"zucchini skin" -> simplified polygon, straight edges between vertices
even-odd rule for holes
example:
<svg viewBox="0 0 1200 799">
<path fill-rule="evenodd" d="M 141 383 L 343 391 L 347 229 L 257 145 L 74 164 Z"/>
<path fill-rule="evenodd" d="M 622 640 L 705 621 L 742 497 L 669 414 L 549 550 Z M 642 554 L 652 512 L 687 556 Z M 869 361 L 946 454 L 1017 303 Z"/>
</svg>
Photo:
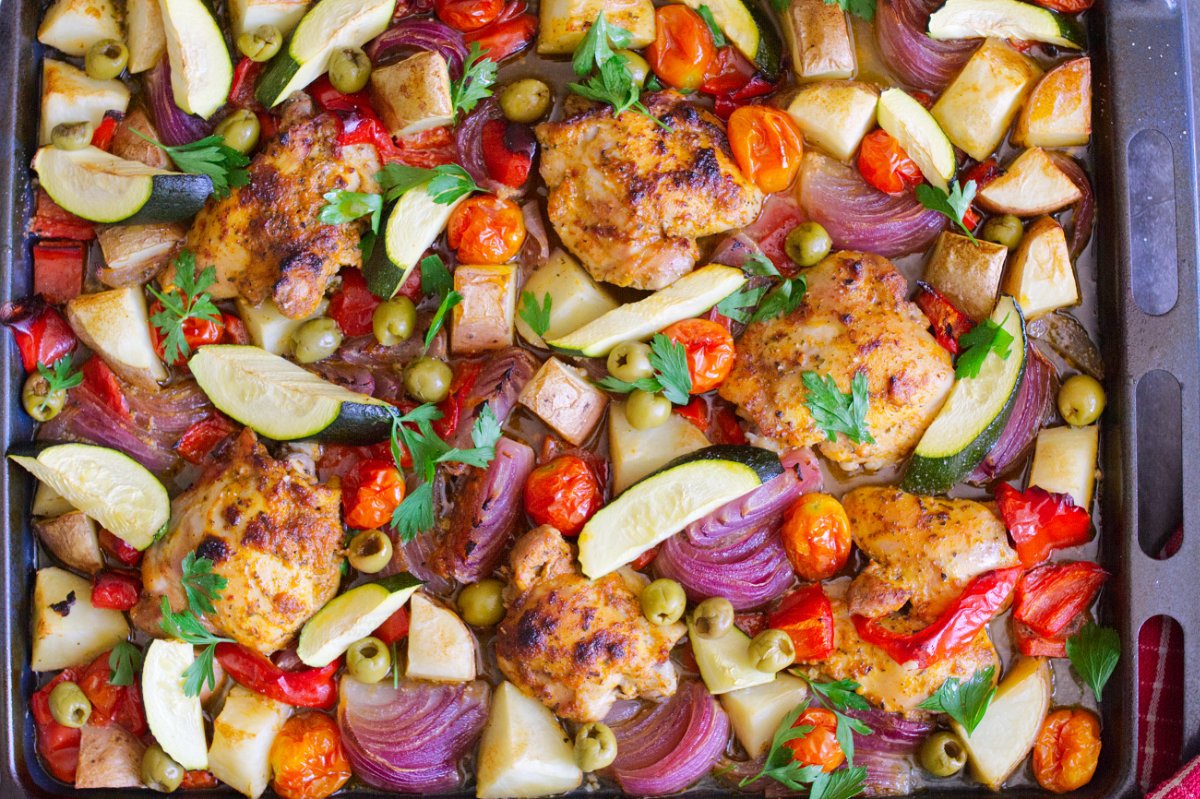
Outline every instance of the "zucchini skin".
<svg viewBox="0 0 1200 799">
<path fill-rule="evenodd" d="M 754 59 L 754 64 L 764 75 L 768 81 L 776 81 L 781 76 L 783 41 L 769 17 L 752 1 L 745 4 L 759 30 L 759 47 Z"/>
<path fill-rule="evenodd" d="M 783 473 L 783 467 L 777 454 L 767 449 L 745 445 L 722 444 L 706 447 L 676 458 L 638 482 L 643 482 L 679 466 L 696 462 L 721 460 L 739 463 L 750 468 L 759 478 L 761 483 L 765 483 Z"/>
<path fill-rule="evenodd" d="M 194 217 L 204 206 L 213 189 L 212 179 L 205 175 L 191 174 L 153 175 L 151 195 L 136 213 L 122 221 L 122 224 L 145 224 L 183 221 Z"/>
<path fill-rule="evenodd" d="M 392 416 L 388 409 L 381 406 L 362 403 L 344 402 L 334 420 L 324 429 L 298 440 L 310 440 L 328 443 L 355 445 L 363 445 L 376 443 L 389 439 L 392 425 Z"/>
<path fill-rule="evenodd" d="M 260 80 L 255 92 L 255 98 L 269 108 L 275 106 L 285 98 L 280 95 L 300 69 L 301 64 L 292 58 L 287 48 L 283 48 L 270 63 Z"/>
</svg>

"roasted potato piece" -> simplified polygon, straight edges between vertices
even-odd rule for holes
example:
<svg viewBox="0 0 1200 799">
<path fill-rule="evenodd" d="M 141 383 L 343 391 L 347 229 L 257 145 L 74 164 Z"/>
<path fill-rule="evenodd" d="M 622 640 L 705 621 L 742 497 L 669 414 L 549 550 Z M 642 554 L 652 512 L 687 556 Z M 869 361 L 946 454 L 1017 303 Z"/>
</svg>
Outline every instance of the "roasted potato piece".
<svg viewBox="0 0 1200 799">
<path fill-rule="evenodd" d="M 130 74 L 136 74 L 150 69 L 156 65 L 166 53 L 166 36 L 158 0 L 126 0 L 126 25 L 128 33 L 127 42 L 129 53 L 128 67 Z"/>
<path fill-rule="evenodd" d="M 452 309 L 451 351 L 457 354 L 473 354 L 509 346 L 513 344 L 517 272 L 513 264 L 499 265 L 459 265 L 454 273 L 454 287 L 462 296 L 462 301 Z"/>
<path fill-rule="evenodd" d="M 99 125 L 107 111 L 125 112 L 131 95 L 128 89 L 120 80 L 97 80 L 89 77 L 84 71 L 64 62 L 46 58 L 43 65 L 39 144 L 50 144 L 52 128 L 61 123 L 90 122 L 95 126 Z"/>
<path fill-rule="evenodd" d="M 399 62 L 374 69 L 370 77 L 370 94 L 374 105 L 392 137 L 399 137 L 450 124 L 454 122 L 454 109 L 451 97 L 451 82 L 447 62 L 441 54 L 425 50 Z"/>
<path fill-rule="evenodd" d="M 1009 166 L 1004 174 L 984 186 L 977 195 L 978 204 L 990 213 L 1009 213 L 1024 217 L 1031 217 L 1056 212 L 1078 201 L 1082 196 L 1079 188 L 1053 161 L 1041 148 L 1031 148 L 1020 154 Z"/>
<path fill-rule="evenodd" d="M 144 786 L 141 780 L 141 763 L 146 747 L 138 738 L 117 724 L 102 726 L 90 724 L 82 728 L 79 743 L 79 759 L 74 788 L 139 788 Z"/>
<path fill-rule="evenodd" d="M 1051 673 L 1046 660 L 1039 658 L 1023 658 L 1016 661 L 1000 684 L 982 720 L 970 735 L 957 721 L 951 724 L 963 743 L 968 755 L 972 776 L 990 789 L 999 790 L 1002 784 L 1025 760 L 1032 748 L 1050 703 L 1052 690 Z"/>
<path fill-rule="evenodd" d="M 1090 138 L 1092 127 L 1091 61 L 1087 56 L 1063 63 L 1046 74 L 1036 85 L 1021 111 L 1012 139 L 1014 144 L 1026 147 L 1062 147 L 1086 145 Z"/>
<path fill-rule="evenodd" d="M 1095 424 L 1085 427 L 1064 426 L 1044 429 L 1038 433 L 1028 484 L 1040 487 L 1050 492 L 1070 494 L 1078 506 L 1090 510 L 1096 479 L 1096 465 L 1099 429 Z"/>
<path fill-rule="evenodd" d="M 613 495 L 619 494 L 631 485 L 675 458 L 710 445 L 705 434 L 680 415 L 672 413 L 664 423 L 656 427 L 643 430 L 636 429 L 629 423 L 625 415 L 623 402 L 613 402 L 609 410 L 609 440 L 613 471 Z"/>
<path fill-rule="evenodd" d="M 820 0 L 793 0 L 781 17 L 795 75 L 802 81 L 829 78 L 851 78 L 857 70 L 856 51 L 846 15 L 837 4 L 830 4 Z"/>
<path fill-rule="evenodd" d="M 111 152 L 118 157 L 140 162 L 155 168 L 169 170 L 174 168 L 170 159 L 162 149 L 145 139 L 159 140 L 159 135 L 146 113 L 140 108 L 135 108 L 128 113 L 116 126 L 113 132 Z"/>
<path fill-rule="evenodd" d="M 948 299 L 958 308 L 978 322 L 990 315 L 994 307 L 1007 256 L 1007 247 L 980 239 L 973 242 L 965 236 L 947 231 L 940 234 L 925 268 L 924 280 Z"/>
<path fill-rule="evenodd" d="M 1063 228 L 1052 218 L 1044 216 L 1029 227 L 1013 255 L 1003 285 L 1003 291 L 1014 298 L 1028 319 L 1033 319 L 1055 310 L 1079 303 L 1079 291 Z"/>
<path fill-rule="evenodd" d="M 116 9 L 112 0 L 58 0 L 47 10 L 37 33 L 38 41 L 72 56 L 84 56 L 92 44 L 105 39 L 123 39 Z"/>
<path fill-rule="evenodd" d="M 788 111 L 797 124 L 807 141 L 824 150 L 834 157 L 846 162 L 852 159 L 864 137 L 875 125 L 879 91 L 869 84 L 855 81 L 828 80 L 811 83 L 801 88 L 788 107 Z"/>
<path fill-rule="evenodd" d="M 521 294 L 530 293 L 540 309 L 544 306 L 546 296 L 551 300 L 546 338 L 553 341 L 575 331 L 617 307 L 618 303 L 601 284 L 597 283 L 578 261 L 563 250 L 558 249 L 551 253 L 546 263 L 533 272 L 521 288 Z M 515 329 L 527 341 L 535 346 L 544 347 L 546 342 L 532 330 L 526 321 L 518 316 Z"/>
<path fill-rule="evenodd" d="M 567 365 L 552 356 L 542 366 L 531 381 L 526 384 L 519 397 L 519 402 L 531 410 L 570 443 L 578 446 L 588 439 L 600 421 L 608 401 L 607 395 L 592 385 L 581 370 Z"/>
<path fill-rule="evenodd" d="M 129 636 L 130 629 L 124 614 L 120 611 L 94 608 L 91 601 L 92 586 L 90 581 L 57 567 L 38 569 L 35 580 L 32 615 L 32 652 L 30 666 L 34 671 L 55 671 L 88 663 Z"/>
<path fill-rule="evenodd" d="M 279 29 L 285 37 L 293 30 L 309 7 L 311 0 L 232 0 L 228 4 L 234 37 L 263 25 L 272 25 Z"/>
<path fill-rule="evenodd" d="M 292 711 L 291 707 L 236 684 L 230 691 L 220 712 L 213 722 L 212 742 L 208 754 L 209 770 L 221 781 L 248 797 L 255 799 L 263 794 L 268 786 L 271 774 L 269 756 L 271 745 Z"/>
<path fill-rule="evenodd" d="M 104 568 L 103 555 L 99 546 L 97 523 L 80 511 L 71 511 L 60 516 L 35 520 L 32 525 L 39 539 L 53 555 L 71 569 L 88 574 L 95 574 Z"/>
<path fill-rule="evenodd" d="M 98 271 L 98 278 L 102 284 L 115 288 L 139 286 L 154 278 L 173 257 L 185 239 L 187 228 L 183 223 L 152 223 L 143 225 L 123 225 L 103 226 L 98 229 L 97 236 L 105 263 Z"/>
<path fill-rule="evenodd" d="M 572 54 L 600 12 L 604 12 L 606 23 L 624 28 L 631 34 L 630 48 L 643 48 L 655 39 L 655 23 L 654 8 L 650 0 L 547 0 L 540 4 L 537 52 L 546 55 Z"/>
<path fill-rule="evenodd" d="M 128 381 L 149 390 L 157 390 L 159 382 L 167 379 L 167 373 L 151 342 L 145 297 L 140 287 L 129 287 L 78 296 L 66 305 L 67 318 L 73 330 L 86 345 L 101 356 L 110 368 Z"/>
</svg>

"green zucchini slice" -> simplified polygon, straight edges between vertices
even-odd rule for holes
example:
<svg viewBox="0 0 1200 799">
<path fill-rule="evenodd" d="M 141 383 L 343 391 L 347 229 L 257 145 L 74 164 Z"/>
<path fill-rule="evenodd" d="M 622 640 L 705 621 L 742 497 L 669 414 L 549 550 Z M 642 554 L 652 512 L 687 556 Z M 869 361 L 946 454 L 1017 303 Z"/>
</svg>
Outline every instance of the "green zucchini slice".
<svg viewBox="0 0 1200 799">
<path fill-rule="evenodd" d="M 303 626 L 298 640 L 297 655 L 304 664 L 315 667 L 326 666 L 342 654 L 356 641 L 366 637 L 406 603 L 423 582 L 406 572 L 402 572 L 384 579 L 358 586 L 330 600 Z"/>
<path fill-rule="evenodd" d="M 944 6 L 930 17 L 928 31 L 931 38 L 940 40 L 985 38 L 990 37 L 1042 42 L 1072 49 L 1081 49 L 1086 42 L 1082 27 L 1069 16 L 1035 5 L 1017 0 L 947 0 Z"/>
</svg>

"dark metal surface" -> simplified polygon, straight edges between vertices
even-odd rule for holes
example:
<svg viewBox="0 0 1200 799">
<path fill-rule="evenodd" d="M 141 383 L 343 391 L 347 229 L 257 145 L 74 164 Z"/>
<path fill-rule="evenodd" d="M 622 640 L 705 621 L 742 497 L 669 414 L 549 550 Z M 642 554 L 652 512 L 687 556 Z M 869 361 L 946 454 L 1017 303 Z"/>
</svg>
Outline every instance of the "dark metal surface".
<svg viewBox="0 0 1200 799">
<path fill-rule="evenodd" d="M 1101 558 L 1114 577 L 1104 596 L 1101 620 L 1119 629 L 1124 651 L 1103 705 L 1104 739 L 1101 764 L 1094 780 L 1076 795 L 1087 798 L 1136 796 L 1137 636 L 1143 622 L 1161 613 L 1173 617 L 1183 629 L 1185 645 L 1184 757 L 1200 753 L 1200 492 L 1189 490 L 1188 478 L 1200 474 L 1200 293 L 1197 113 L 1200 102 L 1200 6 L 1193 0 L 1101 0 L 1090 16 L 1096 116 L 1094 181 L 1099 205 L 1095 236 L 1101 347 L 1107 366 L 1110 403 L 1102 436 Z M 4 718 L 0 730 L 0 799 L 84 795 L 65 790 L 45 773 L 36 757 L 28 702 L 35 680 L 27 667 L 30 581 L 36 548 L 28 522 L 30 480 L 16 469 L 0 468 L 0 514 L 9 526 L 0 546 L 3 596 L 0 600 L 0 645 L 3 655 Z M 28 295 L 31 280 L 23 229 L 33 207 L 28 168 L 36 138 L 40 53 L 34 41 L 39 3 L 0 0 L 0 40 L 9 44 L 0 55 L 0 140 L 0 187 L 0 302 Z M 30 419 L 16 410 L 23 374 L 12 346 L 0 345 L 0 448 L 30 438 Z M 1166 533 L 1182 522 L 1185 532 L 1181 550 L 1169 560 L 1152 559 Z M 116 799 L 130 796 L 130 790 L 86 791 L 88 796 Z M 1023 786 L 1005 793 L 1023 798 L 1050 794 Z M 205 791 L 192 796 L 236 796 L 231 792 Z M 958 788 L 926 795 L 962 796 Z M 721 795 L 697 790 L 688 796 Z"/>
</svg>

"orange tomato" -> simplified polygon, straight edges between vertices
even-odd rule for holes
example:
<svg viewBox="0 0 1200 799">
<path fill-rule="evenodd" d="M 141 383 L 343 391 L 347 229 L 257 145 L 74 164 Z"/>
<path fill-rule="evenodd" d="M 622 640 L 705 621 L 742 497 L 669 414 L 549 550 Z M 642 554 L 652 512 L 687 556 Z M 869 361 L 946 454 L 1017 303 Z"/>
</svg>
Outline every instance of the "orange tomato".
<svg viewBox="0 0 1200 799">
<path fill-rule="evenodd" d="M 342 744 L 337 723 L 329 716 L 321 713 L 309 712 L 289 718 L 276 737 L 270 749 L 269 759 L 273 774 L 272 788 L 283 799 L 324 799 L 340 789 L 349 779 L 352 773 L 350 764 Z"/>
<path fill-rule="evenodd" d="M 719 323 L 704 319 L 694 318 L 674 323 L 662 331 L 671 341 L 681 344 L 685 350 L 692 385 L 690 394 L 700 394 L 716 388 L 727 378 L 733 366 L 736 351 L 733 338 L 729 331 Z"/>
<path fill-rule="evenodd" d="M 482 195 L 467 199 L 455 208 L 450 217 L 447 228 L 447 242 L 457 253 L 459 263 L 470 264 L 500 264 L 511 260 L 521 248 L 526 236 L 526 229 L 520 208 L 513 202 L 491 195 Z"/>
<path fill-rule="evenodd" d="M 1036 780 L 1044 789 L 1057 793 L 1073 791 L 1087 784 L 1093 778 L 1101 748 L 1099 719 L 1090 710 L 1063 708 L 1049 714 L 1043 723 L 1036 740 L 1033 753 L 1033 767 Z"/>
<path fill-rule="evenodd" d="M 743 174 L 752 179 L 764 193 L 782 192 L 792 183 L 798 171 L 803 153 L 801 133 L 789 114 L 776 108 L 759 105 L 746 105 L 735 110 L 728 120 L 728 136 L 734 157 Z"/>
<path fill-rule="evenodd" d="M 534 469 L 527 479 L 524 490 L 524 504 L 527 513 L 536 524 L 549 524 L 566 536 L 576 536 L 587 521 L 599 508 L 602 502 L 602 490 L 594 471 L 582 458 L 572 455 L 562 455 Z"/>
<path fill-rule="evenodd" d="M 716 54 L 716 49 L 708 26 L 700 15 L 687 6 L 679 4 L 669 4 L 655 10 L 656 38 L 644 51 L 645 58 L 658 78 L 666 84 L 678 89 L 694 90 L 700 87 Z"/>
<path fill-rule="evenodd" d="M 345 523 L 349 528 L 363 530 L 377 528 L 389 523 L 396 508 L 404 499 L 406 487 L 402 476 L 390 460 L 369 458 L 358 462 L 342 481 L 342 498 Z"/>
<path fill-rule="evenodd" d="M 910 188 L 920 184 L 924 179 L 919 167 L 904 151 L 894 137 L 881 129 L 877 129 L 866 136 L 861 145 L 857 162 L 859 170 L 866 181 L 878 190 L 888 194 L 900 194 Z"/>
<path fill-rule="evenodd" d="M 786 512 L 781 534 L 786 552 L 797 575 L 803 579 L 816 582 L 831 577 L 843 568 L 850 554 L 851 538 L 848 518 L 840 502 L 829 494 L 811 493 L 803 496 L 790 506 Z"/>
<path fill-rule="evenodd" d="M 501 14 L 505 6 L 504 0 L 434 0 L 434 12 L 440 20 L 458 31 L 467 32 L 479 29 L 495 21 Z"/>
<path fill-rule="evenodd" d="M 809 726 L 814 728 L 803 737 L 786 742 L 786 746 L 793 751 L 793 761 L 806 765 L 821 767 L 822 771 L 828 773 L 839 767 L 845 761 L 845 755 L 836 737 L 837 718 L 833 711 L 823 708 L 809 708 L 800 715 L 792 727 Z"/>
</svg>

